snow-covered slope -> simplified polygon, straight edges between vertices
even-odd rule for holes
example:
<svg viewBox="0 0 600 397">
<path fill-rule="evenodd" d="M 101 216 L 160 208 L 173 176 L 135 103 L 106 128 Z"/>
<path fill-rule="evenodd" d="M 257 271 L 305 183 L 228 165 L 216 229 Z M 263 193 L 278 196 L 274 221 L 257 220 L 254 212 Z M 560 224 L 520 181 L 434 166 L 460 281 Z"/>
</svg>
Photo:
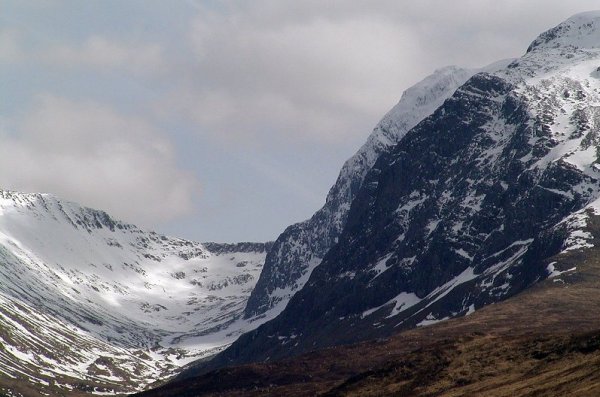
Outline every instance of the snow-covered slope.
<svg viewBox="0 0 600 397">
<path fill-rule="evenodd" d="M 524 56 L 497 71 L 474 75 L 432 114 L 403 136 L 394 148 L 380 156 L 365 177 L 349 211 L 343 232 L 299 292 L 295 294 L 283 312 L 274 320 L 241 338 L 209 365 L 213 366 L 276 358 L 326 346 L 375 337 L 468 314 L 481 307 L 516 294 L 544 278 L 568 270 L 560 265 L 561 253 L 587 249 L 593 241 L 585 226 L 593 214 L 599 215 L 600 187 L 600 11 L 576 15 L 537 38 Z"/>
<path fill-rule="evenodd" d="M 101 390 L 115 387 L 120 390 L 134 389 L 171 374 L 188 361 L 215 353 L 233 341 L 242 333 L 259 325 L 240 318 L 249 295 L 261 271 L 268 246 L 264 244 L 203 244 L 159 235 L 113 219 L 103 212 L 90 209 L 46 195 L 0 191 L 0 347 L 0 378 L 29 377 L 40 386 L 62 384 L 65 390 L 78 384 L 93 383 Z"/>
<path fill-rule="evenodd" d="M 559 25 L 543 33 L 531 43 L 527 51 L 528 53 L 534 51 L 538 53 L 551 49 L 587 49 L 589 50 L 600 49 L 600 27 L 599 23 L 600 17 L 600 11 L 589 11 L 574 15 Z"/>
<path fill-rule="evenodd" d="M 349 159 L 345 162 L 335 183 L 328 194 L 325 205 L 308 220 L 288 227 L 278 238 L 272 251 L 268 254 L 263 272 L 248 302 L 245 312 L 247 318 L 261 315 L 268 311 L 270 316 L 283 310 L 291 296 L 300 289 L 308 279 L 313 269 L 319 264 L 326 253 L 336 242 L 346 222 L 350 206 L 361 186 L 365 176 L 380 155 L 387 152 L 398 143 L 407 132 L 441 105 L 460 86 L 475 73 L 496 70 L 506 65 L 510 60 L 498 62 L 482 69 L 468 69 L 451 66 L 440 69 L 405 91 L 400 100 L 383 118 L 375 128 L 364 145 Z"/>
</svg>

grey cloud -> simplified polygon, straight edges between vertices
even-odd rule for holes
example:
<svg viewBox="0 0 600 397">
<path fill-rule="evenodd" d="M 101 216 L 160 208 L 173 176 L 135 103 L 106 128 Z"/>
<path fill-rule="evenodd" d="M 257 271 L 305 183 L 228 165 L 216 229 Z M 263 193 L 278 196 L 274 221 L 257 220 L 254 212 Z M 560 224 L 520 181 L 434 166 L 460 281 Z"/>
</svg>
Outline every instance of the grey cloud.
<svg viewBox="0 0 600 397">
<path fill-rule="evenodd" d="M 36 191 L 53 191 L 69 198 L 113 211 L 124 218 L 153 223 L 193 211 L 203 212 L 206 199 L 194 201 L 199 179 L 214 185 L 225 183 L 232 196 L 244 196 L 244 186 L 234 184 L 240 170 L 209 155 L 217 149 L 238 151 L 258 162 L 247 165 L 246 184 L 270 189 L 268 197 L 288 204 L 277 214 L 265 200 L 232 203 L 232 209 L 219 214 L 223 219 L 209 222 L 196 218 L 196 226 L 230 238 L 240 220 L 224 219 L 253 208 L 247 219 L 257 225 L 256 236 L 275 236 L 280 230 L 259 230 L 267 219 L 282 225 L 297 220 L 290 216 L 308 216 L 317 207 L 315 196 L 324 197 L 335 176 L 335 169 L 361 144 L 381 116 L 397 102 L 403 90 L 438 68 L 450 64 L 474 67 L 522 54 L 536 35 L 575 13 L 598 7 L 596 1 L 518 0 L 418 0 L 328 0 L 243 0 L 158 2 L 89 1 L 96 16 L 89 27 L 80 19 L 83 14 L 66 2 L 14 2 L 17 16 L 0 15 L 0 55 L 6 86 L 15 91 L 4 97 L 14 113 L 1 114 L 0 180 L 4 187 Z M 327 177 L 312 174 L 300 183 L 286 183 L 287 176 L 308 172 L 293 161 L 260 162 L 261 157 L 275 153 L 309 158 L 331 174 Z M 55 92 L 29 107 L 31 93 Z M 190 142 L 200 142 L 205 147 L 181 149 Z M 130 196 L 143 205 L 133 205 L 121 196 Z M 178 163 L 194 168 L 194 175 L 184 171 Z M 10 172 L 18 162 L 20 173 Z M 201 156 L 211 157 L 210 167 Z"/>
<path fill-rule="evenodd" d="M 22 50 L 18 42 L 18 35 L 15 31 L 11 30 L 0 30 L 0 62 L 11 63 L 16 62 L 20 62 L 24 57 Z"/>
<path fill-rule="evenodd" d="M 181 75 L 186 76 L 160 106 L 163 110 L 171 105 L 178 117 L 186 115 L 200 126 L 203 133 L 226 139 L 258 141 L 285 140 L 297 142 L 334 144 L 342 138 L 357 142 L 399 97 L 402 90 L 439 67 L 449 64 L 478 67 L 503 58 L 519 56 L 536 34 L 565 18 L 584 4 L 592 7 L 593 1 L 584 1 L 577 6 L 537 0 L 526 2 L 513 0 L 501 3 L 487 0 L 444 1 L 426 0 L 417 2 L 399 1 L 295 1 L 267 0 L 250 2 L 230 0 L 219 2 L 219 7 L 205 7 L 201 1 L 193 3 L 199 11 L 191 24 L 190 41 L 196 59 Z"/>
<path fill-rule="evenodd" d="M 50 192 L 88 205 L 107 210 L 119 217 L 146 225 L 168 220 L 193 212 L 193 200 L 199 189 L 198 183 L 194 177 L 178 168 L 172 146 L 162 134 L 146 122 L 134 117 L 120 115 L 111 108 L 92 102 L 76 102 L 50 95 L 39 97 L 34 108 L 24 115 L 16 133 L 0 132 L 0 179 L 4 187 L 16 190 Z"/>
<path fill-rule="evenodd" d="M 356 140 L 364 135 L 385 109 L 397 100 L 402 82 L 402 73 L 395 73 L 404 53 L 413 51 L 409 33 L 402 28 L 385 24 L 376 18 L 360 18 L 338 21 L 316 18 L 287 25 L 264 25 L 244 15 L 217 14 L 207 12 L 198 14 L 193 23 L 190 35 L 196 62 L 180 75 L 185 77 L 158 108 L 178 110 L 204 128 L 200 130 L 219 136 L 249 137 L 265 141 L 282 139 L 295 142 L 334 144 L 345 137 Z"/>
<path fill-rule="evenodd" d="M 12 30 L 0 31 L 0 60 L 5 62 L 38 63 L 59 68 L 65 70 L 77 68 L 95 69 L 101 71 L 110 71 L 129 72 L 140 76 L 153 77 L 157 74 L 165 71 L 166 63 L 163 57 L 163 47 L 156 43 L 148 43 L 137 40 L 120 40 L 110 39 L 101 35 L 93 35 L 78 43 L 54 43 L 32 48 L 22 43 L 18 33 Z"/>
<path fill-rule="evenodd" d="M 108 70 L 113 69 L 125 70 L 140 74 L 147 73 L 155 74 L 164 71 L 165 63 L 163 59 L 162 47 L 157 44 L 134 42 L 115 41 L 99 35 L 95 35 L 88 38 L 82 43 L 76 46 L 60 45 L 46 50 L 35 57 L 43 61 L 65 67 L 81 66 Z"/>
</svg>

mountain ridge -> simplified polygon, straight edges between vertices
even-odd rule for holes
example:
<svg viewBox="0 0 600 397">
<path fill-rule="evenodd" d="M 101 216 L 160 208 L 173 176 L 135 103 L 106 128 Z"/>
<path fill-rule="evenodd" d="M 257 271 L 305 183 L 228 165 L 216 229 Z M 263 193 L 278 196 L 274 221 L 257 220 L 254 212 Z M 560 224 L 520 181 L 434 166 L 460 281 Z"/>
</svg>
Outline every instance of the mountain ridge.
<svg viewBox="0 0 600 397">
<path fill-rule="evenodd" d="M 312 351 L 296 357 L 230 367 L 193 378 L 174 381 L 157 389 L 139 393 L 140 397 L 229 396 L 293 395 L 298 396 L 364 396 L 393 395 L 466 397 L 476 395 L 502 397 L 542 395 L 563 395 L 590 396 L 600 389 L 600 379 L 596 373 L 596 363 L 600 361 L 599 338 L 600 320 L 596 314 L 600 306 L 600 300 L 597 293 L 600 270 L 598 263 L 600 240 L 600 217 L 592 215 L 585 230 L 590 233 L 592 246 L 579 250 L 570 250 L 552 258 L 565 270 L 502 302 L 486 306 L 470 315 L 394 334 L 389 337 Z"/>
<path fill-rule="evenodd" d="M 363 340 L 472 313 L 476 309 L 512 296 L 554 273 L 554 264 L 547 260 L 561 252 L 588 248 L 590 236 L 583 231 L 590 214 L 597 213 L 599 170 L 597 153 L 600 107 L 600 83 L 597 72 L 600 52 L 596 47 L 576 46 L 570 38 L 563 46 L 534 44 L 526 54 L 498 71 L 475 74 L 433 113 L 408 132 L 390 152 L 380 156 L 367 175 L 357 196 L 352 203 L 346 224 L 337 243 L 314 270 L 304 287 L 292 297 L 288 305 L 276 319 L 243 336 L 201 371 L 234 364 L 277 359 L 324 347 Z M 534 43 L 547 42 L 553 31 L 570 33 L 575 29 L 586 44 L 587 30 L 595 34 L 596 13 L 571 18 L 540 36 Z M 560 38 L 552 37 L 553 43 L 563 43 Z"/>
<path fill-rule="evenodd" d="M 0 190 L 0 345 L 0 386 L 16 377 L 28 379 L 24 384 L 35 385 L 41 396 L 44 391 L 59 394 L 84 392 L 135 391 L 154 381 L 174 374 L 185 363 L 217 352 L 230 343 L 242 332 L 260 324 L 240 319 L 245 303 L 262 267 L 270 243 L 204 244 L 161 235 L 112 218 L 106 212 L 81 206 L 49 194 L 31 194 Z"/>
<path fill-rule="evenodd" d="M 441 68 L 404 92 L 399 102 L 380 121 L 369 136 L 365 144 L 350 158 L 345 162 L 336 181 L 328 193 L 325 205 L 308 220 L 289 226 L 277 239 L 265 262 L 265 267 L 255 289 L 252 293 L 245 310 L 245 318 L 259 316 L 272 309 L 276 314 L 280 312 L 294 293 L 302 288 L 313 270 L 321 261 L 326 252 L 335 244 L 346 222 L 351 203 L 359 190 L 368 171 L 379 156 L 389 150 L 403 137 L 405 133 L 430 114 L 438 107 L 461 85 L 472 75 L 482 71 L 494 71 L 513 61 L 509 59 L 496 62 L 480 69 L 468 69 L 452 66 Z"/>
</svg>

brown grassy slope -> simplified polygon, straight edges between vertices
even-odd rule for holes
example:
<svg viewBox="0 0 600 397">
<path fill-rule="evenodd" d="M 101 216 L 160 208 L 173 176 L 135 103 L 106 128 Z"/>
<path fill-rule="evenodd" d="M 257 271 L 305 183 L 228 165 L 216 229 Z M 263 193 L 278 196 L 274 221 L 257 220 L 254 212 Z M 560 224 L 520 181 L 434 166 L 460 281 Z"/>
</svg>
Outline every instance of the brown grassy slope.
<svg viewBox="0 0 600 397">
<path fill-rule="evenodd" d="M 467 317 L 401 333 L 388 339 L 326 349 L 273 363 L 257 364 L 223 369 L 194 379 L 169 385 L 154 391 L 145 392 L 142 396 L 264 396 L 269 395 L 308 396 L 325 394 L 331 396 L 479 396 L 553 396 L 557 395 L 586 396 L 600 396 L 600 247 L 600 239 L 596 239 L 594 248 L 562 254 L 549 260 L 558 262 L 557 269 L 568 269 L 576 266 L 577 270 L 551 280 L 546 280 L 516 296 L 501 303 L 488 306 Z M 595 235 L 600 235 L 600 221 L 596 218 L 590 226 Z"/>
<path fill-rule="evenodd" d="M 384 396 L 388 395 L 415 396 L 594 396 L 600 395 L 600 333 L 594 332 L 571 337 L 554 335 L 548 336 L 507 338 L 487 336 L 465 337 L 451 342 L 436 344 L 421 351 L 410 353 L 401 361 L 390 366 L 358 375 L 330 391 L 326 396 Z"/>
</svg>

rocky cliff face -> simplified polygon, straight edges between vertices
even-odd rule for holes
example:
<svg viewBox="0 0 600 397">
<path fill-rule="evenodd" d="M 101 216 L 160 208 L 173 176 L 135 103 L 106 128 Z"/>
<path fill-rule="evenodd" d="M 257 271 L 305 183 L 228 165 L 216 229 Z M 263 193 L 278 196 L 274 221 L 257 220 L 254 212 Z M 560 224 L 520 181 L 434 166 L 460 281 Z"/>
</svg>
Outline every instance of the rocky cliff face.
<svg viewBox="0 0 600 397">
<path fill-rule="evenodd" d="M 381 155 L 364 178 L 350 208 L 340 237 L 278 318 L 243 336 L 212 363 L 212 367 L 249 361 L 273 359 L 317 348 L 369 338 L 468 314 L 482 306 L 511 296 L 558 270 L 546 259 L 565 250 L 585 249 L 590 243 L 585 228 L 589 213 L 597 212 L 600 194 L 598 150 L 600 139 L 600 12 L 577 15 L 537 38 L 524 56 L 497 72 L 475 74 L 433 113 L 404 135 L 390 151 Z"/>
<path fill-rule="evenodd" d="M 321 261 L 330 248 L 335 245 L 348 217 L 350 206 L 357 194 L 367 173 L 381 154 L 388 151 L 413 127 L 437 108 L 461 85 L 478 70 L 453 67 L 447 67 L 437 71 L 406 91 L 399 102 L 378 124 L 366 142 L 353 157 L 347 160 L 340 172 L 336 182 L 328 194 L 325 205 L 308 220 L 288 227 L 279 237 L 268 254 L 263 272 L 248 302 L 245 312 L 247 318 L 261 315 L 270 310 L 281 311 L 295 292 L 302 288 L 312 271 Z"/>
</svg>

